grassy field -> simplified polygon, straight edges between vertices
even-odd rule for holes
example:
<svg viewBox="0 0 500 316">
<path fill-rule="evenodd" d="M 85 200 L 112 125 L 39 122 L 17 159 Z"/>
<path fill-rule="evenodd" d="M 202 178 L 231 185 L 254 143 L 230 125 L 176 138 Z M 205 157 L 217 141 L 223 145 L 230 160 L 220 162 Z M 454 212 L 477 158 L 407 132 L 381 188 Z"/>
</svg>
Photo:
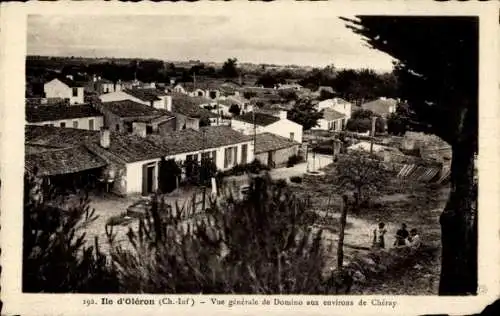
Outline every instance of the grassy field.
<svg viewBox="0 0 500 316">
<path fill-rule="evenodd" d="M 437 295 L 440 263 L 440 233 L 439 216 L 448 198 L 449 190 L 448 186 L 438 186 L 426 183 L 410 182 L 403 182 L 395 178 L 388 182 L 372 199 L 370 205 L 354 214 L 348 214 L 345 242 L 346 246 L 344 250 L 348 261 L 350 256 L 357 251 L 349 247 L 370 247 L 371 238 L 370 233 L 378 222 L 385 222 L 388 232 L 386 246 L 392 247 L 394 233 L 403 222 L 407 224 L 409 229 L 417 228 L 425 244 L 437 248 L 436 254 L 430 261 L 401 269 L 397 271 L 388 271 L 380 277 L 371 279 L 362 287 L 355 289 L 353 294 L 397 294 L 420 295 Z M 323 214 L 328 214 L 333 217 L 338 217 L 342 190 L 336 185 L 331 166 L 323 169 L 325 176 L 306 176 L 301 184 L 293 184 L 292 188 L 297 195 L 310 199 L 314 210 Z M 333 263 L 336 252 L 335 246 L 329 250 Z M 336 232 L 336 227 L 332 227 L 332 231 Z M 336 225 L 334 221 L 331 225 Z M 331 237 L 334 241 L 336 237 Z"/>
</svg>

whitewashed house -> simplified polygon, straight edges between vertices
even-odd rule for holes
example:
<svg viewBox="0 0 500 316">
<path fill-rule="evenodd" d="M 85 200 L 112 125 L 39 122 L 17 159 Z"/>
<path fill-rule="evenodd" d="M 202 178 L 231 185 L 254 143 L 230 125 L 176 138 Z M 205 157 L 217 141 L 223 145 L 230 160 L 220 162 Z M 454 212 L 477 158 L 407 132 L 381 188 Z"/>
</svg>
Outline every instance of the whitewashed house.
<svg viewBox="0 0 500 316">
<path fill-rule="evenodd" d="M 49 126 L 90 130 L 98 130 L 103 126 L 104 122 L 103 115 L 89 104 L 68 105 L 62 104 L 57 105 L 51 105 L 29 106 L 26 107 L 26 124 L 29 125 Z"/>
<path fill-rule="evenodd" d="M 327 109 L 323 109 L 323 117 L 317 121 L 318 125 L 313 129 L 327 130 L 336 131 L 340 131 L 344 129 L 347 122 L 347 116 L 344 114 L 330 108 L 325 108 Z"/>
<path fill-rule="evenodd" d="M 84 85 L 76 82 L 70 77 L 65 78 L 56 78 L 49 81 L 44 84 L 44 93 L 46 98 L 68 100 L 70 104 L 84 104 Z"/>
<path fill-rule="evenodd" d="M 325 109 L 331 109 L 336 111 L 345 115 L 347 119 L 350 119 L 352 114 L 352 104 L 341 98 L 331 98 L 333 99 L 329 99 L 318 102 L 316 106 L 319 111 Z"/>
<path fill-rule="evenodd" d="M 295 142 L 302 143 L 303 126 L 287 119 L 287 111 L 279 111 L 279 115 L 274 115 L 256 112 L 248 112 L 242 115 L 232 118 L 231 123 L 232 128 L 244 134 L 249 135 L 257 134 L 266 132 L 283 137 Z"/>
<path fill-rule="evenodd" d="M 109 93 L 103 94 L 99 96 L 101 102 L 109 102 L 118 101 L 129 100 L 146 105 L 159 109 L 165 109 L 170 110 L 172 106 L 172 97 L 168 95 L 163 91 L 156 89 L 139 89 L 126 89 Z"/>
</svg>

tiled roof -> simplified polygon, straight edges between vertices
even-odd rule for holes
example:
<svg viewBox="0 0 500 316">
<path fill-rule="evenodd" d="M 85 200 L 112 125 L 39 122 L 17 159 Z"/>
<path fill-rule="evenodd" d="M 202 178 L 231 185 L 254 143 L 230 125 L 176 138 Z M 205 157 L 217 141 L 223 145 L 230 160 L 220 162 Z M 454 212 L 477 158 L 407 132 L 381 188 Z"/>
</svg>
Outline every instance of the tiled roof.
<svg viewBox="0 0 500 316">
<path fill-rule="evenodd" d="M 58 147 L 62 148 L 66 147 L 70 147 L 81 144 L 89 140 L 99 140 L 99 131 L 93 131 L 80 129 L 43 126 L 26 125 L 25 130 L 25 142 L 36 145 L 41 145 Z"/>
<path fill-rule="evenodd" d="M 390 114 L 389 109 L 392 107 L 396 106 L 397 102 L 397 100 L 389 98 L 390 99 L 379 99 L 369 102 L 362 104 L 361 107 L 366 110 L 369 110 L 377 114 L 381 115 Z"/>
<path fill-rule="evenodd" d="M 80 118 L 102 116 L 102 114 L 100 113 L 89 104 L 82 104 L 80 105 L 51 105 L 29 106 L 26 107 L 26 120 L 31 123 L 36 123 L 40 122 Z"/>
<path fill-rule="evenodd" d="M 161 96 L 167 95 L 163 91 L 155 89 L 150 88 L 146 88 L 144 89 L 125 89 L 124 92 L 141 100 L 146 101 L 155 101 L 162 100 L 158 97 Z"/>
<path fill-rule="evenodd" d="M 117 159 L 123 162 L 128 163 L 137 162 L 152 159 L 160 158 L 164 155 L 160 148 L 140 137 L 135 135 L 115 133 L 111 131 L 110 138 L 110 144 L 109 148 L 102 148 L 99 144 L 99 140 L 96 140 L 86 145 L 94 153 L 107 159 L 112 158 Z"/>
<path fill-rule="evenodd" d="M 255 117 L 255 124 L 261 126 L 267 126 L 276 122 L 280 120 L 280 118 L 269 114 L 260 113 L 255 111 L 255 115 L 253 112 L 248 112 L 244 114 L 236 117 L 233 119 L 249 123 L 254 123 L 254 115 Z"/>
<path fill-rule="evenodd" d="M 197 97 L 191 97 L 186 95 L 180 94 L 172 94 L 172 112 L 182 114 L 191 117 L 199 118 L 204 117 L 215 117 L 216 115 L 206 109 L 199 107 L 203 104 L 208 104 L 212 102 L 210 99 Z"/>
<path fill-rule="evenodd" d="M 153 108 L 140 103 L 135 102 L 131 100 L 123 100 L 119 101 L 102 102 L 103 109 L 108 110 L 118 116 L 123 118 L 142 117 L 152 117 L 169 116 L 174 117 L 171 113 L 166 111 Z"/>
<path fill-rule="evenodd" d="M 173 155 L 183 153 L 199 151 L 205 149 L 214 148 L 251 141 L 252 137 L 236 131 L 227 126 L 210 126 L 208 127 L 203 127 L 198 131 L 191 129 L 173 132 L 165 136 L 153 135 L 148 135 L 147 140 L 153 144 L 161 148 L 161 151 L 165 153 L 165 155 Z"/>
<path fill-rule="evenodd" d="M 92 153 L 83 146 L 77 146 L 69 148 L 62 148 L 35 153 L 26 155 L 25 162 L 25 168 L 28 172 L 33 173 L 37 170 L 39 176 L 45 176 L 72 173 L 98 168 L 105 166 L 106 162 L 98 156 Z"/>
<path fill-rule="evenodd" d="M 266 152 L 287 148 L 293 146 L 300 145 L 299 143 L 295 142 L 283 137 L 274 134 L 268 133 L 263 133 L 259 134 L 256 134 L 256 139 L 255 141 L 256 145 L 255 152 L 256 154 Z"/>
<path fill-rule="evenodd" d="M 329 108 L 323 110 L 323 118 L 327 121 L 332 121 L 344 118 L 346 118 L 346 115 L 344 114 Z"/>
</svg>

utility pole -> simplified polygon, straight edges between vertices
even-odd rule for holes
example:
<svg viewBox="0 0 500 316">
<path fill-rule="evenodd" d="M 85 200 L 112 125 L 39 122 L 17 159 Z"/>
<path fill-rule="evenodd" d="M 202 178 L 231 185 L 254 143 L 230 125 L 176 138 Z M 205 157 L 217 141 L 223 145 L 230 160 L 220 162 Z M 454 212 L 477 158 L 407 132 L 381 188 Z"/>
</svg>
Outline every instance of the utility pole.
<svg viewBox="0 0 500 316">
<path fill-rule="evenodd" d="M 255 110 L 252 111 L 253 121 L 253 140 L 254 150 L 254 154 L 255 156 L 256 144 L 256 129 L 255 114 Z"/>
<path fill-rule="evenodd" d="M 371 135 L 370 150 L 370 154 L 373 154 L 373 147 L 375 135 L 376 125 L 376 121 L 377 117 L 375 116 L 372 117 Z"/>
</svg>

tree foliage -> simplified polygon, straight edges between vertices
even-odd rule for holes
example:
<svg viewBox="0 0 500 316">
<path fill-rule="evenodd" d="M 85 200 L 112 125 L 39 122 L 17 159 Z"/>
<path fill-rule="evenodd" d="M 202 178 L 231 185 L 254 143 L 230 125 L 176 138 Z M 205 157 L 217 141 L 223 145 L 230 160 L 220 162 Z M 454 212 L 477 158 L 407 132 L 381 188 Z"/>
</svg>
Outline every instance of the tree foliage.
<svg viewBox="0 0 500 316">
<path fill-rule="evenodd" d="M 364 152 L 353 151 L 347 155 L 343 155 L 339 156 L 335 167 L 336 173 L 337 185 L 347 191 L 352 191 L 355 198 L 355 205 L 358 209 L 362 205 L 368 203 L 373 195 L 381 188 L 384 186 L 388 179 L 388 174 L 383 168 L 382 163 L 379 159 Z"/>
<path fill-rule="evenodd" d="M 442 231 L 442 263 L 439 293 L 445 295 L 456 295 L 473 294 L 477 292 L 477 219 L 476 196 L 474 181 L 474 157 L 478 150 L 478 101 L 479 23 L 477 17 L 415 17 L 359 16 L 355 20 L 343 18 L 354 32 L 364 37 L 369 45 L 394 57 L 397 61 L 395 72 L 398 78 L 400 97 L 407 101 L 415 118 L 415 129 L 437 135 L 451 145 L 453 154 L 451 168 L 451 191 L 449 199 L 440 219 Z"/>
<path fill-rule="evenodd" d="M 239 106 L 236 104 L 232 104 L 229 109 L 229 111 L 232 115 L 236 116 L 240 115 L 241 110 Z"/>
<path fill-rule="evenodd" d="M 299 100 L 288 113 L 288 119 L 302 125 L 304 130 L 308 130 L 318 125 L 318 120 L 323 117 L 322 111 L 318 111 L 315 107 L 311 100 L 307 99 Z"/>
<path fill-rule="evenodd" d="M 64 209 L 58 206 L 66 203 L 52 191 L 42 193 L 41 179 L 35 176 L 26 176 L 24 190 L 23 258 L 23 273 L 22 284 L 23 292 L 69 293 L 76 292 L 112 293 L 118 291 L 118 281 L 114 276 L 105 255 L 100 252 L 96 238 L 94 247 L 85 244 L 85 234 L 80 230 L 97 219 L 90 207 L 88 198 L 83 196 L 77 205 Z"/>
<path fill-rule="evenodd" d="M 239 73 L 238 69 L 237 68 L 237 59 L 235 58 L 230 58 L 226 61 L 225 61 L 222 67 L 221 72 L 222 76 L 226 77 L 227 78 L 233 78 L 238 77 Z"/>
<path fill-rule="evenodd" d="M 372 126 L 372 117 L 377 117 L 377 120 L 375 124 L 375 130 L 380 133 L 385 131 L 385 120 L 378 115 L 374 114 L 371 110 L 358 110 L 353 112 L 351 118 L 347 121 L 346 128 L 347 130 L 355 132 L 364 133 L 368 131 L 371 132 Z"/>
<path fill-rule="evenodd" d="M 121 290 L 132 293 L 210 293 L 275 294 L 300 293 L 305 294 L 322 293 L 324 289 L 322 272 L 326 263 L 321 244 L 321 231 L 312 232 L 307 229 L 313 219 L 307 211 L 304 202 L 294 197 L 286 188 L 273 184 L 269 179 L 258 178 L 253 181 L 247 197 L 242 200 L 230 198 L 223 204 L 212 203 L 210 211 L 203 219 L 193 222 L 184 230 L 177 228 L 182 221 L 182 210 L 167 205 L 160 199 L 154 200 L 147 219 L 142 220 L 137 230 L 131 229 L 128 235 L 132 247 L 126 248 L 121 246 L 113 247 L 112 257 L 116 265 L 120 281 L 126 287 Z"/>
</svg>

